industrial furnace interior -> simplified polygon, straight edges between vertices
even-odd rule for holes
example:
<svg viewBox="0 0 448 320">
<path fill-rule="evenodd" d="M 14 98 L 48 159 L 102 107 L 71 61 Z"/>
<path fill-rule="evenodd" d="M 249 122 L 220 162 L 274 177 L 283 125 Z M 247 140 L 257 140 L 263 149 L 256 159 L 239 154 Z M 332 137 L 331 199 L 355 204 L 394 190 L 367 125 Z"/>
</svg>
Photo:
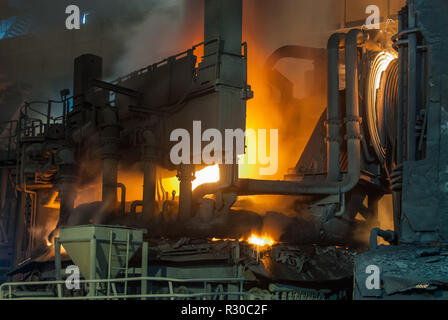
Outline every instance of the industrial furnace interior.
<svg viewBox="0 0 448 320">
<path fill-rule="evenodd" d="M 355 300 L 448 299 L 448 143 L 448 70 L 446 41 L 448 37 L 448 3 L 443 0 L 315 0 L 227 0 L 117 1 L 68 1 L 44 0 L 38 5 L 33 1 L 0 0 L 0 171 L 0 299 L 18 299 L 261 300 Z"/>
</svg>

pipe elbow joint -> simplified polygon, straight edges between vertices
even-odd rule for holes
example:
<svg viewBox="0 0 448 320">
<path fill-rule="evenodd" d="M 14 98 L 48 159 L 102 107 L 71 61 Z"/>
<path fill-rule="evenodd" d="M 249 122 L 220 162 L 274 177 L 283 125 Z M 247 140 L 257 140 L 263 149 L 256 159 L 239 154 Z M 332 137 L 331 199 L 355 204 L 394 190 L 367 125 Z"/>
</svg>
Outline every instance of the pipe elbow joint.
<svg viewBox="0 0 448 320">
<path fill-rule="evenodd" d="M 358 29 L 353 29 L 348 32 L 346 39 L 347 47 L 352 46 L 358 47 L 356 46 L 361 45 L 364 43 L 369 39 L 368 33 L 366 31 Z"/>
<path fill-rule="evenodd" d="M 327 43 L 327 49 L 330 50 L 339 50 L 340 47 L 344 45 L 345 41 L 346 35 L 342 33 L 335 33 L 331 35 Z"/>
</svg>

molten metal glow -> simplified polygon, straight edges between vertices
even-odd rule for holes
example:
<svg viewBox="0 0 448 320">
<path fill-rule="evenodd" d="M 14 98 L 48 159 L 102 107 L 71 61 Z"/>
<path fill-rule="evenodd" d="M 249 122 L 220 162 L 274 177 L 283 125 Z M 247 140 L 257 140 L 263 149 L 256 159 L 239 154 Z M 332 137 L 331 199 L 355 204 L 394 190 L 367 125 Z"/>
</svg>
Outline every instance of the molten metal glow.
<svg viewBox="0 0 448 320">
<path fill-rule="evenodd" d="M 274 243 L 274 241 L 271 237 L 267 236 L 258 236 L 254 234 L 253 233 L 249 239 L 248 238 L 248 243 L 249 243 L 253 245 L 261 247 L 268 246 L 272 246 Z"/>
<path fill-rule="evenodd" d="M 214 237 L 210 240 L 213 242 L 226 241 L 234 241 L 232 242 L 239 240 L 237 241 L 241 241 L 239 242 L 243 241 L 243 238 L 238 239 L 230 238 L 218 238 Z"/>
<path fill-rule="evenodd" d="M 396 59 L 396 56 L 388 52 L 384 51 L 384 52 L 379 53 L 375 59 L 373 73 L 374 71 L 374 87 L 376 91 L 380 86 L 381 80 L 383 74 L 387 69 L 389 65 L 392 61 Z"/>
<path fill-rule="evenodd" d="M 195 173 L 196 178 L 192 183 L 192 191 L 200 185 L 206 183 L 218 182 L 220 177 L 219 172 L 219 165 L 212 165 L 214 166 L 209 166 Z"/>
<path fill-rule="evenodd" d="M 192 181 L 192 190 L 196 189 L 200 185 L 206 183 L 218 182 L 220 178 L 219 173 L 219 165 L 217 164 L 212 166 L 209 166 L 201 170 L 196 172 L 195 175 L 196 179 Z M 165 189 L 169 192 L 173 190 L 176 191 L 176 194 L 179 194 L 179 181 L 177 177 L 173 177 L 167 178 L 162 179 L 162 183 Z"/>
</svg>

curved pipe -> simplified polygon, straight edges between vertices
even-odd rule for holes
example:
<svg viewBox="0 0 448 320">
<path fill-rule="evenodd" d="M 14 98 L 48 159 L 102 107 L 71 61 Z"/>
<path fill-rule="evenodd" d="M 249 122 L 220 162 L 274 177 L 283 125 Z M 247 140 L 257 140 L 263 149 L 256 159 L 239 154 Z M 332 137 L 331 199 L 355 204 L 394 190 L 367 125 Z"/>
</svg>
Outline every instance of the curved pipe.
<svg viewBox="0 0 448 320">
<path fill-rule="evenodd" d="M 126 198 L 126 186 L 122 183 L 117 183 L 117 188 L 120 188 L 121 190 L 121 207 L 122 215 L 125 216 L 126 210 L 125 212 Z"/>
<path fill-rule="evenodd" d="M 167 200 L 163 202 L 162 213 L 162 217 L 166 218 L 168 213 L 168 207 L 171 205 L 175 205 L 178 203 L 175 201 L 171 200 Z"/>
<path fill-rule="evenodd" d="M 130 211 L 131 215 L 135 215 L 136 213 L 136 208 L 139 206 L 143 207 L 143 202 L 144 201 L 138 200 L 135 201 L 131 203 Z"/>
<path fill-rule="evenodd" d="M 192 193 L 193 203 L 196 203 L 198 200 L 206 195 L 210 194 L 214 194 L 221 190 L 221 187 L 219 183 L 214 182 L 212 183 L 205 183 L 200 185 L 195 188 Z M 239 185 L 239 181 L 242 179 L 238 179 L 238 183 Z"/>
<path fill-rule="evenodd" d="M 324 59 L 325 55 L 325 49 L 319 48 L 309 47 L 294 45 L 286 45 L 279 48 L 272 53 L 267 60 L 265 65 L 267 68 L 271 68 L 280 60 L 284 58 L 293 58 L 309 60 L 317 60 Z"/>
<path fill-rule="evenodd" d="M 360 35 L 365 35 L 359 30 L 351 30 L 346 37 L 346 117 L 345 121 L 347 136 L 348 173 L 341 182 L 334 181 L 318 182 L 275 181 L 267 180 L 239 179 L 236 192 L 240 195 L 295 195 L 318 194 L 338 194 L 345 193 L 353 189 L 359 181 L 360 177 L 360 123 L 359 110 L 358 87 L 358 42 Z M 216 193 L 219 189 L 219 184 L 208 184 L 200 185 L 192 195 L 195 201 L 207 194 Z M 339 80 L 335 81 L 336 77 L 333 77 L 329 84 L 332 96 L 338 89 Z M 332 50 L 331 65 L 335 67 L 334 50 Z M 340 104 L 333 101 L 328 107 L 335 108 Z M 334 36 L 330 44 L 333 45 L 340 36 Z M 337 95 L 337 99 L 339 102 L 339 96 Z"/>
</svg>

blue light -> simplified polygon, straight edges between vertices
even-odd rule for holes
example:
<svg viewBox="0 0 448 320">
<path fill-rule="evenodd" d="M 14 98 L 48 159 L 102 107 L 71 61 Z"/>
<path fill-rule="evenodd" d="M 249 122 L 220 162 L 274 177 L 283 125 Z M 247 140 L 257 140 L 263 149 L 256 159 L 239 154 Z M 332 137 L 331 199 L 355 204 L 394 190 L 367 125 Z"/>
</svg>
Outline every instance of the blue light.
<svg viewBox="0 0 448 320">
<path fill-rule="evenodd" d="M 8 36 L 8 32 L 11 27 L 17 19 L 17 17 L 11 17 L 11 18 L 3 20 L 0 20 L 0 40 L 4 38 L 9 37 L 9 38 L 13 36 L 10 35 Z"/>
<path fill-rule="evenodd" d="M 86 24 L 87 20 L 87 17 L 88 13 L 84 13 L 86 14 L 83 14 L 82 20 L 82 24 Z"/>
</svg>

